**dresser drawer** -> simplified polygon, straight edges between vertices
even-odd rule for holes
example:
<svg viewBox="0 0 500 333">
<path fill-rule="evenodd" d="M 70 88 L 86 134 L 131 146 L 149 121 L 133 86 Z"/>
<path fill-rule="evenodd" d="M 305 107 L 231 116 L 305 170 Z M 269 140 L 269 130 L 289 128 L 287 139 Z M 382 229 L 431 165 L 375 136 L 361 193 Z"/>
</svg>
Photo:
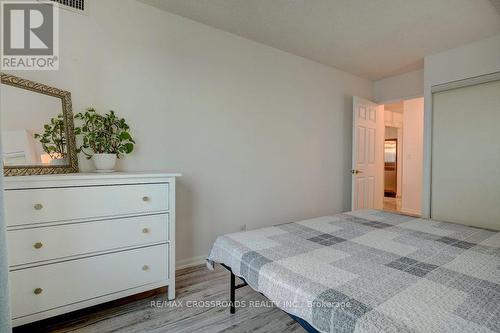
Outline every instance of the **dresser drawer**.
<svg viewBox="0 0 500 333">
<path fill-rule="evenodd" d="M 150 244 L 169 240 L 169 216 L 167 212 L 163 214 L 153 215 L 80 223 L 69 224 L 47 227 L 6 231 L 10 266 L 25 264 L 83 254 L 134 246 Z"/>
<path fill-rule="evenodd" d="M 4 193 L 6 221 L 8 226 L 54 222 L 97 217 L 107 217 L 115 215 L 121 215 L 165 211 L 169 209 L 168 183 L 162 184 L 147 184 L 79 187 L 63 188 L 53 188 L 18 190 L 8 190 Z"/>
<path fill-rule="evenodd" d="M 13 319 L 97 297 L 149 284 L 164 281 L 167 285 L 168 269 L 168 244 L 81 259 L 10 272 L 12 303 L 12 311 Z"/>
</svg>

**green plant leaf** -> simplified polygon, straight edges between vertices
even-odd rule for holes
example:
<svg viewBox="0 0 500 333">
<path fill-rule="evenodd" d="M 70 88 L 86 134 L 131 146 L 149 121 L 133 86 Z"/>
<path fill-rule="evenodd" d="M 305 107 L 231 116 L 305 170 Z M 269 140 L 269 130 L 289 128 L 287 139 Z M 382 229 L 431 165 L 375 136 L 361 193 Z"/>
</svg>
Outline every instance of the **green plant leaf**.
<svg viewBox="0 0 500 333">
<path fill-rule="evenodd" d="M 132 140 L 132 138 L 130 134 L 128 132 L 122 131 L 119 135 L 119 139 L 123 141 L 126 140 L 130 140 L 128 141 Z"/>
<path fill-rule="evenodd" d="M 127 154 L 130 154 L 133 150 L 134 149 L 134 145 L 131 143 L 126 143 L 124 146 L 125 151 L 123 151 Z"/>
</svg>

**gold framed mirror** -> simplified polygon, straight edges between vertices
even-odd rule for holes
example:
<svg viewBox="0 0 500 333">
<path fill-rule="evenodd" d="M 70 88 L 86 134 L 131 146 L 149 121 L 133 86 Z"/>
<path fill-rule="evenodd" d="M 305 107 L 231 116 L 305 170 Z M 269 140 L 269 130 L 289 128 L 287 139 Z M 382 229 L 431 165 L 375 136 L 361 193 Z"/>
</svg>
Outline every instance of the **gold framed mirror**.
<svg viewBox="0 0 500 333">
<path fill-rule="evenodd" d="M 5 176 L 16 176 L 50 174 L 71 173 L 78 172 L 78 163 L 75 139 L 71 97 L 70 92 L 25 79 L 12 75 L 1 73 L 1 93 L 0 104 L 2 155 L 3 167 Z"/>
</svg>

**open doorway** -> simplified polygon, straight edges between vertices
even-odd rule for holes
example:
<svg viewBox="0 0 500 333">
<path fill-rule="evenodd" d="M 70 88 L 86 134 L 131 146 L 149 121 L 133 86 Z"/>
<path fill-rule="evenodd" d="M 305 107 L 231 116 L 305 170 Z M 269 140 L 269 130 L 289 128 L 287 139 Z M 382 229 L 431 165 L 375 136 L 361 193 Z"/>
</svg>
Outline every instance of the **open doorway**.
<svg viewBox="0 0 500 333">
<path fill-rule="evenodd" d="M 417 216 L 421 215 L 421 209 L 423 153 L 423 119 L 424 107 L 423 98 L 405 100 L 384 104 L 384 169 L 383 173 L 384 183 L 384 190 L 383 209 L 387 211 L 394 211 Z"/>
<path fill-rule="evenodd" d="M 353 99 L 353 120 L 352 163 L 352 197 L 351 204 L 352 210 L 371 208 L 399 212 L 406 214 L 420 216 L 422 209 L 423 168 L 424 98 L 417 98 L 382 104 L 378 104 L 356 96 Z"/>
</svg>

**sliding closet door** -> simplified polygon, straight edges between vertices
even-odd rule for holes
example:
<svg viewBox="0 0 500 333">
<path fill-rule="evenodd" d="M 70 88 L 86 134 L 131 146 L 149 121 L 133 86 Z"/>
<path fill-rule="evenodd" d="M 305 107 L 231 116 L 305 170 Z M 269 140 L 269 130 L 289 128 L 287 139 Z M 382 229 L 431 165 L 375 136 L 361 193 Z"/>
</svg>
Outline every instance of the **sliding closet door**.
<svg viewBox="0 0 500 333">
<path fill-rule="evenodd" d="M 440 92 L 433 94 L 432 174 L 431 196 L 431 217 L 434 219 L 459 223 L 500 230 L 500 81 L 486 83 Z"/>
</svg>

